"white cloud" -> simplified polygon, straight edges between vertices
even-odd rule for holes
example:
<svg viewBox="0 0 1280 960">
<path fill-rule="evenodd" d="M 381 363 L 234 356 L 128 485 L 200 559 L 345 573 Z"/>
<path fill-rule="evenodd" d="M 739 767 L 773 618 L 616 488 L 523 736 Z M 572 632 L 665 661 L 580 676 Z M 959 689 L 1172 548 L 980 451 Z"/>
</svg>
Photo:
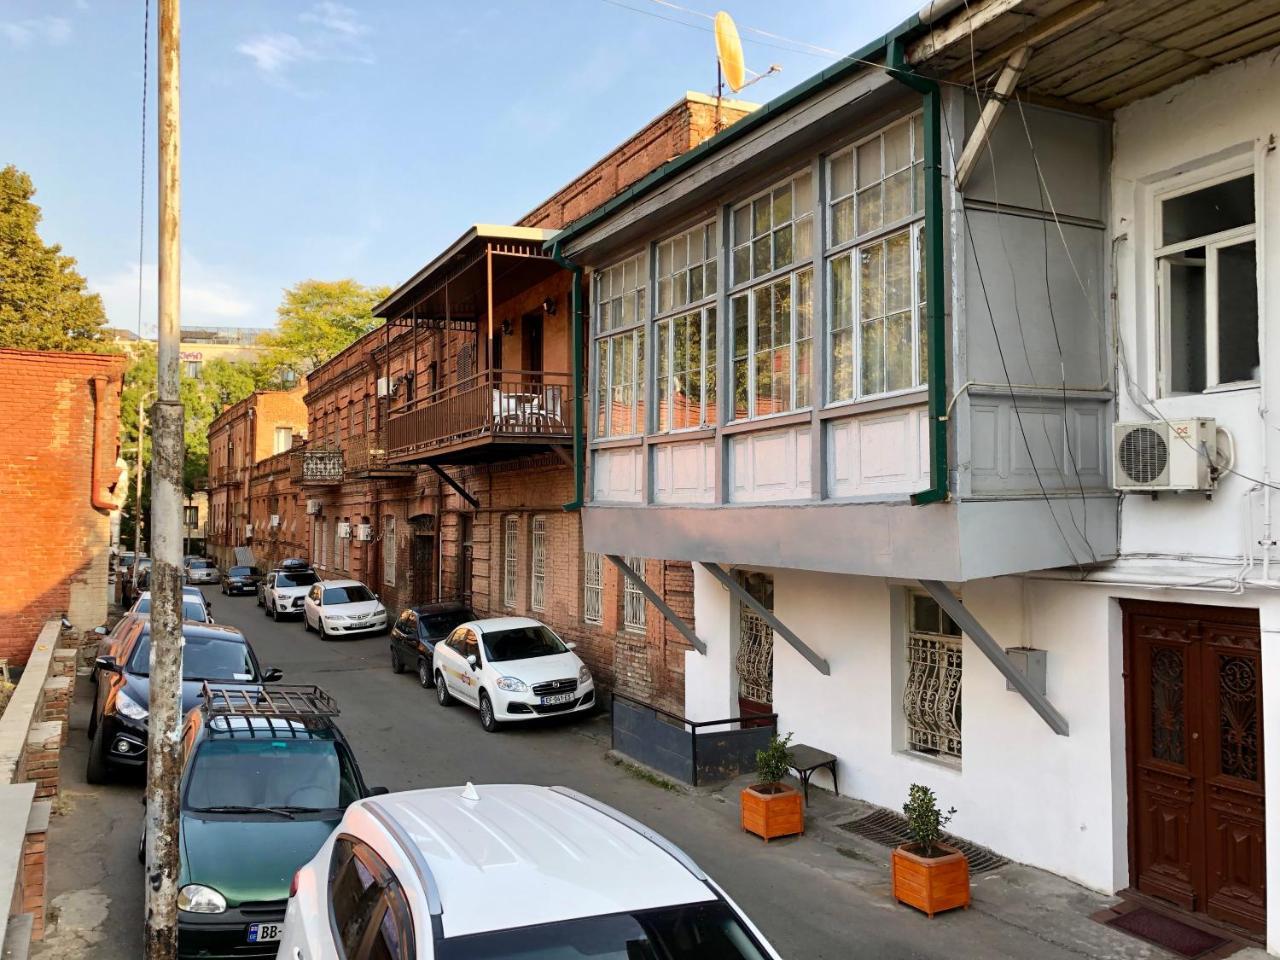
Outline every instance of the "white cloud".
<svg viewBox="0 0 1280 960">
<path fill-rule="evenodd" d="M 0 21 L 0 35 L 14 47 L 26 47 L 38 41 L 57 46 L 64 44 L 70 39 L 72 30 L 70 21 L 63 17 L 51 17 L 35 18 L 13 21 Z"/>
<path fill-rule="evenodd" d="M 300 21 L 316 24 L 328 30 L 349 36 L 359 36 L 369 32 L 369 27 L 359 22 L 357 11 L 343 4 L 326 0 L 300 16 Z"/>
<path fill-rule="evenodd" d="M 187 255 L 183 258 L 181 284 L 181 318 L 183 326 L 220 325 L 253 325 L 274 319 L 272 312 L 261 308 L 241 287 L 193 256 Z M 98 282 L 90 280 L 89 287 L 101 295 L 110 325 L 131 330 L 136 329 L 139 291 L 139 269 L 136 263 L 128 266 Z M 156 326 L 157 268 L 156 263 L 146 263 L 142 272 L 142 320 L 144 333 L 153 333 Z"/>
<path fill-rule="evenodd" d="M 284 31 L 256 34 L 236 45 L 237 52 L 249 57 L 264 74 L 279 79 L 290 67 L 303 62 L 348 62 L 373 63 L 372 49 L 364 38 L 372 30 L 361 21 L 355 9 L 331 0 L 323 0 L 299 15 L 298 20 L 304 26 L 295 32 Z"/>
<path fill-rule="evenodd" d="M 311 58 L 311 53 L 295 35 L 285 33 L 259 35 L 248 39 L 237 46 L 236 51 L 253 59 L 258 68 L 267 73 L 276 73 L 292 63 Z"/>
</svg>

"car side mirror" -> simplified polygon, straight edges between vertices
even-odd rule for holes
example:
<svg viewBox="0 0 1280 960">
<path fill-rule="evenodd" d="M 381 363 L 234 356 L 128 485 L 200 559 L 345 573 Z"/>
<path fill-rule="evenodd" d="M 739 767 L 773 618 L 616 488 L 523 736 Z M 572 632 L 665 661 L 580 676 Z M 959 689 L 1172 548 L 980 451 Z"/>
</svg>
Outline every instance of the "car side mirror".
<svg viewBox="0 0 1280 960">
<path fill-rule="evenodd" d="M 282 668 L 272 667 L 266 669 L 263 673 L 263 682 L 276 682 L 282 680 L 284 675 Z"/>
<path fill-rule="evenodd" d="M 378 786 L 370 788 L 369 793 L 370 796 L 378 796 L 390 794 L 389 788 L 384 786 Z"/>
<path fill-rule="evenodd" d="M 566 648 L 571 651 L 576 650 L 577 646 L 577 643 L 572 641 L 566 641 L 565 644 Z"/>
<path fill-rule="evenodd" d="M 95 658 L 95 668 L 101 671 L 116 674 L 121 673 L 121 668 L 114 657 L 109 655 L 106 655 Z"/>
<path fill-rule="evenodd" d="M 478 657 L 474 654 L 468 655 L 466 659 L 468 664 L 473 670 L 478 668 Z"/>
<path fill-rule="evenodd" d="M 94 633 L 100 636 L 106 636 L 109 632 L 105 626 L 98 626 L 93 629 Z"/>
</svg>

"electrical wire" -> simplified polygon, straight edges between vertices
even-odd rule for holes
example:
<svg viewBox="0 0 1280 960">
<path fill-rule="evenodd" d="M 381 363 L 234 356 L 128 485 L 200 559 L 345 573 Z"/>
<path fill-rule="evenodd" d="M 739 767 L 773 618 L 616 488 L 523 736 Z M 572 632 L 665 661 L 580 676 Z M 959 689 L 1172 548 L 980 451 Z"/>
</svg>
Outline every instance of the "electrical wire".
<svg viewBox="0 0 1280 960">
<path fill-rule="evenodd" d="M 143 0 L 144 8 L 144 22 L 142 72 L 140 167 L 139 220 L 139 267 L 137 309 L 137 334 L 140 341 L 142 337 L 143 269 L 145 242 L 145 222 L 147 119 L 149 48 L 149 14 L 150 0 Z"/>
</svg>

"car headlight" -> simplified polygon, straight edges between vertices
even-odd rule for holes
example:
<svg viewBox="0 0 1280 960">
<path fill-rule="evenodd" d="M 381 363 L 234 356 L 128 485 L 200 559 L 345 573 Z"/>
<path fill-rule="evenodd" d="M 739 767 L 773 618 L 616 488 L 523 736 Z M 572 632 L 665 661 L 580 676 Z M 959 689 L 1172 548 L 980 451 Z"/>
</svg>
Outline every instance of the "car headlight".
<svg viewBox="0 0 1280 960">
<path fill-rule="evenodd" d="M 499 677 L 496 682 L 498 688 L 508 692 L 512 692 L 516 693 L 527 692 L 529 688 L 525 682 L 517 678 L 511 677 Z"/>
<path fill-rule="evenodd" d="M 178 908 L 183 911 L 204 914 L 216 914 L 226 912 L 226 901 L 222 894 L 212 888 L 198 884 L 190 884 L 180 889 L 178 897 Z"/>
<path fill-rule="evenodd" d="M 578 681 L 579 686 L 587 684 L 591 682 L 592 678 L 590 670 L 584 665 L 579 668 Z"/>
<path fill-rule="evenodd" d="M 118 692 L 116 698 L 116 709 L 118 713 L 130 719 L 140 721 L 147 719 L 149 710 L 123 692 Z"/>
</svg>

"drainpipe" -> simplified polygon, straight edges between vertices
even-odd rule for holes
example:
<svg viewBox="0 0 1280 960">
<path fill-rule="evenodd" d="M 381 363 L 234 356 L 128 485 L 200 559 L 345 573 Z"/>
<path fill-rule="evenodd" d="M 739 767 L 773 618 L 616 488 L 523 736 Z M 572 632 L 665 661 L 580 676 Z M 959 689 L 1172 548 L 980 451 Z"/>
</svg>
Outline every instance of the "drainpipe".
<svg viewBox="0 0 1280 960">
<path fill-rule="evenodd" d="M 929 449 L 930 459 L 930 487 L 911 496 L 912 504 L 923 505 L 945 501 L 949 495 L 949 471 L 946 421 L 946 329 L 942 185 L 941 92 L 937 81 L 916 74 L 913 67 L 905 61 L 903 33 L 898 33 L 888 39 L 887 50 L 890 77 L 923 95 L 923 123 L 925 142 L 925 261 L 927 309 Z"/>
<path fill-rule="evenodd" d="M 574 409 L 573 456 L 574 464 L 574 500 L 562 505 L 565 511 L 577 511 L 582 508 L 584 500 L 585 449 L 584 388 L 582 375 L 583 359 L 583 349 L 582 345 L 583 329 L 582 280 L 583 268 L 562 256 L 560 242 L 554 242 L 551 255 L 555 262 L 572 273 L 571 298 L 572 381 Z"/>
<path fill-rule="evenodd" d="M 109 379 L 102 375 L 95 375 L 90 379 L 94 407 L 92 464 L 91 473 L 91 502 L 93 507 L 100 510 L 115 511 L 121 507 L 114 494 L 115 485 L 107 481 L 104 475 L 107 469 L 103 461 L 104 454 L 113 438 L 108 436 L 106 419 L 108 412 L 107 401 L 109 397 Z"/>
</svg>

